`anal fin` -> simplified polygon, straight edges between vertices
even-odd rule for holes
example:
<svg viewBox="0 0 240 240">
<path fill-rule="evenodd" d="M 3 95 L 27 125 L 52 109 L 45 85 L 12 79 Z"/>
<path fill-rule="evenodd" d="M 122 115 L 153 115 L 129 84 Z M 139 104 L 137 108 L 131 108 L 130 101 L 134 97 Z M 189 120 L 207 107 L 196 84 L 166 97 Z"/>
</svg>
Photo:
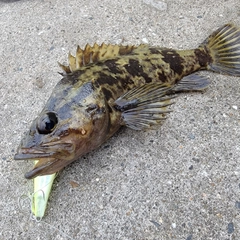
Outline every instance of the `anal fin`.
<svg viewBox="0 0 240 240">
<path fill-rule="evenodd" d="M 173 87 L 172 92 L 178 92 L 195 91 L 201 91 L 205 89 L 209 86 L 211 82 L 210 83 L 209 79 L 204 76 L 202 76 L 194 73 L 189 75 L 188 75 L 184 77 Z"/>
<path fill-rule="evenodd" d="M 115 109 L 122 112 L 122 118 L 123 124 L 135 130 L 140 130 L 151 127 L 155 125 L 159 124 L 166 119 L 166 113 L 172 112 L 167 108 L 172 104 L 171 100 L 175 96 L 168 96 L 168 93 L 172 90 L 172 85 L 168 84 L 153 83 L 149 84 L 146 84 L 140 87 L 135 88 L 131 90 L 119 98 L 115 102 Z"/>
</svg>

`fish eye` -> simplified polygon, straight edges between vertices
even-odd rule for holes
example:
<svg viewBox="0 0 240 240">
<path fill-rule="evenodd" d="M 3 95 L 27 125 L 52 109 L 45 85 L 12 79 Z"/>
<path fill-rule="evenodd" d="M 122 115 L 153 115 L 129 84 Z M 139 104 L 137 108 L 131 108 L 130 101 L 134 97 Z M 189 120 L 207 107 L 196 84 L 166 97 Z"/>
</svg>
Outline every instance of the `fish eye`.
<svg viewBox="0 0 240 240">
<path fill-rule="evenodd" d="M 37 127 L 39 133 L 42 134 L 46 134 L 51 133 L 54 129 L 58 122 L 58 119 L 55 113 L 53 112 L 48 112 L 39 119 Z"/>
</svg>

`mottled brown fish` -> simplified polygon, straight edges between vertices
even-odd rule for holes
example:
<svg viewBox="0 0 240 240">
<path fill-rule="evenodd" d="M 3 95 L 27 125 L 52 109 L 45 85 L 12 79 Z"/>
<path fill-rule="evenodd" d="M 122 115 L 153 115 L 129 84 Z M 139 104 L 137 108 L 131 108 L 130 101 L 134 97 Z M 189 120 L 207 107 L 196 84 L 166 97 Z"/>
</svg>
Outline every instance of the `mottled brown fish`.
<svg viewBox="0 0 240 240">
<path fill-rule="evenodd" d="M 145 45 L 134 46 L 100 45 L 94 44 L 93 48 L 88 44 L 83 51 L 78 47 L 76 57 L 69 55 L 69 66 L 60 65 L 64 71 L 63 78 L 55 87 L 52 94 L 38 118 L 34 120 L 27 135 L 22 141 L 15 156 L 16 160 L 28 159 L 39 160 L 34 169 L 24 175 L 28 179 L 57 172 L 70 163 L 78 159 L 84 154 L 98 147 L 116 132 L 120 127 L 124 125 L 137 130 L 141 130 L 152 126 L 161 123 L 169 111 L 168 107 L 174 94 L 182 91 L 201 90 L 209 86 L 209 81 L 205 78 L 195 74 L 194 72 L 205 69 L 229 75 L 240 76 L 240 29 L 232 24 L 226 24 L 211 35 L 197 48 L 192 50 L 175 50 Z"/>
</svg>

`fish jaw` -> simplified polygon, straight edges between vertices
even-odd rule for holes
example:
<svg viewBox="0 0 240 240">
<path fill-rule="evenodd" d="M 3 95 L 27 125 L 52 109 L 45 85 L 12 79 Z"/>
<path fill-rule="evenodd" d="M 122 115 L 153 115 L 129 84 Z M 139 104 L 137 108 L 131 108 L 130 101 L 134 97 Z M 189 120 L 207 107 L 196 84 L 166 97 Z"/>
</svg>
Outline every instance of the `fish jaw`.
<svg viewBox="0 0 240 240">
<path fill-rule="evenodd" d="M 38 162 L 31 171 L 28 172 L 24 175 L 26 179 L 32 179 L 38 176 L 49 175 L 53 174 L 59 171 L 64 167 L 61 160 L 60 159 L 50 158 L 46 158 L 46 159 L 38 161 Z M 68 164 L 67 162 L 66 166 Z"/>
<path fill-rule="evenodd" d="M 38 160 L 37 164 L 35 165 L 33 169 L 25 174 L 25 178 L 30 179 L 43 175 L 47 175 L 55 173 L 59 171 L 71 162 L 75 160 L 75 147 L 73 143 L 62 143 L 60 144 L 52 146 L 37 148 L 23 148 L 20 146 L 15 156 L 14 157 L 15 160 Z"/>
</svg>

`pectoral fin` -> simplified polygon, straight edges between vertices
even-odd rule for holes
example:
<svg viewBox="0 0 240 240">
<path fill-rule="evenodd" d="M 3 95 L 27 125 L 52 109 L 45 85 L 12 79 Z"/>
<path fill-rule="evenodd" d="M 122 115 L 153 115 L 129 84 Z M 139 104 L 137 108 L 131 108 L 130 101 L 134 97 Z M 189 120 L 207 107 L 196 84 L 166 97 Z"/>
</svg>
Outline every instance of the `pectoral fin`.
<svg viewBox="0 0 240 240">
<path fill-rule="evenodd" d="M 172 86 L 168 84 L 159 84 L 153 83 L 155 84 L 146 84 L 140 87 L 135 88 L 131 90 L 119 98 L 115 102 L 115 109 L 122 112 L 122 118 L 123 124 L 131 128 L 136 130 L 140 130 L 151 127 L 151 126 L 159 124 L 166 118 L 166 113 L 172 112 L 167 108 L 172 104 L 171 100 L 175 96 L 168 96 L 172 89 Z"/>
</svg>

